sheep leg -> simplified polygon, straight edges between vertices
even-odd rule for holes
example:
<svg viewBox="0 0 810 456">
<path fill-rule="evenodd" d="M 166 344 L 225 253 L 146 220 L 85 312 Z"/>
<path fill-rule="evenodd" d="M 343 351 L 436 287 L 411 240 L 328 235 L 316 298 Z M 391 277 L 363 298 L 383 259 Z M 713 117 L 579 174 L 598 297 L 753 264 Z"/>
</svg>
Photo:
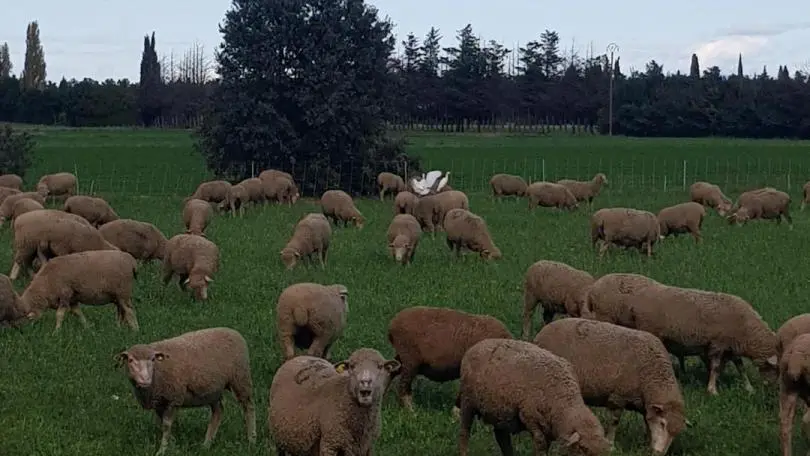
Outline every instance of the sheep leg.
<svg viewBox="0 0 810 456">
<path fill-rule="evenodd" d="M 514 452 L 511 437 L 509 430 L 497 428 L 493 430 L 496 442 L 500 449 L 503 456 L 513 456 Z"/>
<path fill-rule="evenodd" d="M 606 241 L 603 240 L 599 240 L 600 244 L 599 251 L 598 250 L 599 258 L 601 258 L 604 256 L 608 249 L 609 245 Z"/>
<path fill-rule="evenodd" d="M 454 245 L 453 241 L 449 238 L 447 238 L 446 241 L 447 246 L 448 246 L 452 253 L 454 246 Z"/>
<path fill-rule="evenodd" d="M 526 293 L 524 296 L 524 311 L 523 316 L 522 339 L 528 341 L 532 327 L 532 321 L 536 307 L 536 302 L 533 295 Z"/>
<path fill-rule="evenodd" d="M 58 333 L 61 328 L 66 313 L 69 306 L 59 305 L 56 310 L 56 322 L 54 332 L 54 334 Z"/>
<path fill-rule="evenodd" d="M 222 416 L 222 404 L 221 399 L 210 405 L 211 411 L 211 417 L 207 429 L 203 445 L 204 448 L 209 448 L 217 432 L 221 422 Z"/>
<path fill-rule="evenodd" d="M 284 354 L 285 361 L 291 359 L 295 356 L 294 347 L 294 338 L 292 334 L 285 334 L 281 333 L 280 336 Z"/>
<path fill-rule="evenodd" d="M 124 322 L 128 323 L 127 324 L 132 330 L 137 331 L 139 330 L 139 325 L 132 304 L 131 299 L 120 299 L 118 303 L 119 314 Z"/>
<path fill-rule="evenodd" d="M 607 424 L 605 427 L 605 435 L 608 440 L 613 447 L 615 440 L 615 435 L 624 411 L 624 408 L 618 408 L 608 407 L 609 411 L 609 416 Z"/>
<path fill-rule="evenodd" d="M 459 456 L 468 456 L 469 436 L 475 414 L 474 409 L 467 403 L 465 401 L 462 396 L 460 408 L 460 422 L 458 446 L 459 452 Z"/>
<path fill-rule="evenodd" d="M 723 358 L 722 353 L 712 353 L 711 350 L 708 354 L 709 360 L 709 372 L 708 385 L 707 390 L 709 394 L 714 395 L 718 395 L 717 387 L 716 385 L 718 377 L 725 360 Z"/>
<path fill-rule="evenodd" d="M 69 309 L 75 316 L 79 318 L 80 322 L 84 328 L 89 328 L 89 323 L 82 311 L 81 312 L 80 305 L 77 303 L 70 305 Z"/>
<path fill-rule="evenodd" d="M 20 273 L 21 268 L 19 262 L 15 261 L 9 274 L 9 279 L 13 281 L 17 279 Z"/>
<path fill-rule="evenodd" d="M 807 409 L 807 404 L 805 401 L 805 412 L 802 418 L 802 430 L 805 437 L 806 438 L 810 436 L 810 410 Z M 810 454 L 810 449 L 807 453 Z"/>
<path fill-rule="evenodd" d="M 407 363 L 401 360 L 401 366 L 402 366 L 399 377 L 398 396 L 402 407 L 410 411 L 414 410 L 412 394 L 412 384 L 415 377 L 415 373 L 411 367 L 411 363 Z"/>
<path fill-rule="evenodd" d="M 181 291 L 185 291 L 187 287 L 185 282 L 188 278 L 188 275 L 184 274 L 180 274 L 179 277 L 178 285 Z"/>
<path fill-rule="evenodd" d="M 736 356 L 731 359 L 736 368 L 743 379 L 744 385 L 745 390 L 749 393 L 753 393 L 754 389 L 744 369 L 744 364 L 742 358 Z"/>
<path fill-rule="evenodd" d="M 327 348 L 323 341 L 321 337 L 315 337 L 307 351 L 307 355 L 312 356 L 318 357 L 326 359 L 326 350 Z"/>
<path fill-rule="evenodd" d="M 788 392 L 783 384 L 780 388 L 779 406 L 780 428 L 780 439 L 782 456 L 792 456 L 792 432 L 793 422 L 797 400 L 797 394 L 794 392 Z"/>
<path fill-rule="evenodd" d="M 164 268 L 163 272 L 162 281 L 164 286 L 167 285 L 172 278 L 173 276 L 173 272 L 171 268 L 166 266 L 164 262 Z"/>
<path fill-rule="evenodd" d="M 162 456 L 166 451 L 168 446 L 171 428 L 173 423 L 176 410 L 172 405 L 168 405 L 162 414 L 161 427 L 162 434 L 159 448 L 155 455 L 156 456 Z"/>
</svg>

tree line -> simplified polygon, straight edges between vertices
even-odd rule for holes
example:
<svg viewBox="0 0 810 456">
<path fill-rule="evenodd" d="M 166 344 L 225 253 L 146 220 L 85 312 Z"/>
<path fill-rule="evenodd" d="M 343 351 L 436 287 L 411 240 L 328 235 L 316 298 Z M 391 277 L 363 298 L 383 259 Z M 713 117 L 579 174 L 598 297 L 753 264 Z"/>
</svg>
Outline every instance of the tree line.
<svg viewBox="0 0 810 456">
<path fill-rule="evenodd" d="M 424 128 L 455 131 L 518 127 L 528 125 L 578 125 L 597 134 L 609 132 L 609 79 L 613 76 L 613 133 L 634 136 L 725 136 L 767 138 L 778 137 L 810 138 L 810 79 L 807 73 L 780 66 L 774 77 L 764 68 L 754 76 L 744 75 L 741 55 L 736 74 L 723 75 L 716 65 L 701 70 L 697 56 L 693 55 L 689 74 L 667 73 L 661 64 L 652 59 L 643 70 L 623 71 L 618 55 L 611 67 L 607 54 L 581 56 L 561 49 L 560 38 L 556 31 L 546 30 L 536 39 L 512 51 L 496 41 L 484 41 L 477 37 L 470 24 L 457 32 L 455 46 L 442 48 L 440 31 L 434 27 L 421 39 L 411 32 L 401 42 L 401 51 L 388 57 L 393 101 L 386 119 L 398 128 Z M 197 44 L 179 58 L 158 57 L 154 33 L 144 39 L 140 80 L 62 80 L 57 83 L 46 80 L 46 65 L 36 21 L 28 25 L 25 60 L 20 76 L 13 74 L 7 43 L 0 47 L 0 121 L 73 126 L 140 126 L 191 127 L 200 126 L 205 107 L 219 81 L 213 78 L 213 64 Z"/>
</svg>

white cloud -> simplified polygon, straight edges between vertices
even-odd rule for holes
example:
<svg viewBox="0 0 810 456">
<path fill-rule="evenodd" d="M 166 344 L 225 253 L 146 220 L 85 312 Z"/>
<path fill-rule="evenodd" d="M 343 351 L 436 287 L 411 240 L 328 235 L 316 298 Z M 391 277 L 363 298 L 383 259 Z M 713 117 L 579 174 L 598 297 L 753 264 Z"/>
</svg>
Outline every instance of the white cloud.
<svg viewBox="0 0 810 456">
<path fill-rule="evenodd" d="M 739 54 L 743 54 L 743 56 L 754 54 L 763 48 L 768 43 L 768 39 L 764 36 L 756 36 L 734 35 L 700 44 L 694 52 L 698 57 L 702 67 L 707 67 L 713 65 L 719 64 L 730 59 L 736 60 Z"/>
</svg>

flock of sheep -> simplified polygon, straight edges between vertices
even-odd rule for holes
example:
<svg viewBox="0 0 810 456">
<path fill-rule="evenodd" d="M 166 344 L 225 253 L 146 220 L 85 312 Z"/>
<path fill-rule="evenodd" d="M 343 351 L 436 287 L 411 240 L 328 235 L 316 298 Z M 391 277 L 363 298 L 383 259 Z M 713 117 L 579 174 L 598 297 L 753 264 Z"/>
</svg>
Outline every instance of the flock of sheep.
<svg viewBox="0 0 810 456">
<path fill-rule="evenodd" d="M 403 407 L 413 411 L 412 384 L 418 374 L 438 383 L 461 379 L 453 413 L 460 422 L 459 453 L 466 456 L 471 425 L 476 417 L 493 426 L 496 442 L 505 456 L 513 454 L 510 435 L 527 430 L 539 455 L 555 440 L 575 454 L 607 455 L 625 409 L 643 414 L 652 452 L 663 455 L 688 424 L 684 402 L 670 354 L 676 357 L 683 372 L 685 356 L 700 356 L 709 369 L 708 393 L 717 394 L 716 379 L 729 360 L 736 366 L 748 391 L 754 390 L 743 369 L 742 358 L 751 358 L 765 378 L 779 385 L 782 453 L 790 456 L 791 428 L 797 400 L 810 401 L 810 314 L 797 315 L 774 333 L 749 303 L 734 295 L 666 285 L 639 274 L 611 273 L 598 278 L 560 262 L 540 260 L 525 272 L 522 340 L 515 339 L 505 325 L 494 317 L 435 307 L 413 307 L 400 311 L 389 323 L 388 338 L 397 355 L 387 360 L 375 349 L 361 348 L 334 365 L 325 358 L 348 324 L 348 288 L 339 284 L 296 283 L 281 291 L 276 308 L 278 338 L 285 361 L 273 376 L 268 404 L 268 428 L 278 455 L 370 455 L 380 434 L 382 397 L 398 376 L 397 395 Z M 202 183 L 184 203 L 182 216 L 187 232 L 167 238 L 151 223 L 120 218 L 104 199 L 76 194 L 76 177 L 67 172 L 42 176 L 34 192 L 22 192 L 22 180 L 16 175 L 0 175 L 0 221 L 12 220 L 14 261 L 10 276 L 0 278 L 0 322 L 17 327 L 54 308 L 57 332 L 68 310 L 87 325 L 79 305 L 116 304 L 118 321 L 138 330 L 131 294 L 139 261 L 162 260 L 164 284 L 178 275 L 180 288 L 190 287 L 197 299 L 204 300 L 219 266 L 219 248 L 204 235 L 216 209 L 242 214 L 248 205 L 271 201 L 293 205 L 301 196 L 291 175 L 275 169 L 235 184 L 220 180 Z M 115 356 L 127 371 L 136 398 L 145 410 L 154 410 L 163 428 L 157 455 L 165 453 L 178 408 L 208 406 L 212 413 L 203 444 L 211 445 L 221 421 L 223 391 L 231 390 L 242 407 L 249 442 L 256 439 L 256 417 L 248 345 L 237 331 L 227 328 L 209 328 L 146 344 L 135 345 Z M 652 252 L 652 246 L 668 234 L 691 233 L 698 242 L 706 205 L 735 224 L 758 218 L 791 221 L 788 194 L 769 187 L 742 194 L 734 205 L 715 185 L 699 181 L 690 187 L 691 201 L 661 210 L 658 214 L 630 208 L 601 208 L 591 216 L 591 239 L 603 255 L 610 244 Z M 447 246 L 459 256 L 464 248 L 494 261 L 502 257 L 482 217 L 470 211 L 468 195 L 447 186 L 427 196 L 416 196 L 399 175 L 379 174 L 380 199 L 394 192 L 394 213 L 386 237 L 393 260 L 405 264 L 412 262 L 422 232 L 445 231 Z M 329 189 L 320 198 L 321 212 L 303 215 L 279 256 L 288 270 L 307 258 L 325 268 L 333 224 L 362 228 L 366 220 L 347 193 Z M 590 207 L 608 178 L 600 172 L 589 182 L 568 181 L 527 183 L 520 177 L 500 173 L 491 178 L 492 195 L 526 197 L 530 205 L 575 210 L 582 201 Z M 39 266 L 21 296 L 11 282 Z M 538 304 L 542 310 L 544 327 L 532 339 L 532 319 Z M 608 422 L 603 426 L 588 406 L 605 407 L 610 411 Z M 44 208 L 46 197 L 64 200 L 63 210 Z M 802 208 L 810 199 L 810 182 L 805 186 Z M 295 348 L 307 351 L 296 357 Z"/>
</svg>

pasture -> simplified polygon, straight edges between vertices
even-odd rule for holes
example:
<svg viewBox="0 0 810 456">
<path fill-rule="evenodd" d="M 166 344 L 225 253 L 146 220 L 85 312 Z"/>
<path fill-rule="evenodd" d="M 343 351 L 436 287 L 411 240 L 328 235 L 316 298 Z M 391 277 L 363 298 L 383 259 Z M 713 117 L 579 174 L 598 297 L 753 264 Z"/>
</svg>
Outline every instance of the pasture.
<svg viewBox="0 0 810 456">
<path fill-rule="evenodd" d="M 327 269 L 301 267 L 285 272 L 278 255 L 302 214 L 320 209 L 308 198 L 290 207 L 248 208 L 244 218 L 217 215 L 206 234 L 220 246 L 222 261 L 206 303 L 195 303 L 173 283 L 164 288 L 159 280 L 160 264 L 141 266 L 135 290 L 135 304 L 141 332 L 115 327 L 113 306 L 85 309 L 92 328 L 84 330 L 74 316 L 67 315 L 61 334 L 53 335 L 54 312 L 21 330 L 0 332 L 0 454 L 9 456 L 118 454 L 153 455 L 159 434 L 153 413 L 139 408 L 123 370 L 114 368 L 113 355 L 133 344 L 158 340 L 203 327 L 227 326 L 242 332 L 250 345 L 259 437 L 256 446 L 247 445 L 240 408 L 228 394 L 221 428 L 208 455 L 270 455 L 266 425 L 267 393 L 273 374 L 281 362 L 274 311 L 277 296 L 287 286 L 296 282 L 341 283 L 349 288 L 349 325 L 332 350 L 331 361 L 342 360 L 358 347 L 374 347 L 390 358 L 393 353 L 386 336 L 388 322 L 399 310 L 415 305 L 444 306 L 498 317 L 519 337 L 521 324 L 523 275 L 528 267 L 540 258 L 561 261 L 599 276 L 612 272 L 639 272 L 667 284 L 733 293 L 751 302 L 775 331 L 786 319 L 810 309 L 807 283 L 810 212 L 798 212 L 802 184 L 810 177 L 810 156 L 805 143 L 711 139 L 655 140 L 619 138 L 412 134 L 409 147 L 424 158 L 426 169 L 451 170 L 450 185 L 469 194 L 471 210 L 485 218 L 504 259 L 486 264 L 471 253 L 458 261 L 448 250 L 442 234 L 423 236 L 412 265 L 403 268 L 387 256 L 385 233 L 392 216 L 391 202 L 372 199 L 356 201 L 367 221 L 364 229 L 335 228 Z M 789 192 L 793 198 L 794 231 L 764 220 L 733 228 L 710 210 L 703 226 L 704 243 L 696 246 L 691 236 L 669 238 L 657 246 L 655 259 L 613 249 L 600 262 L 589 244 L 587 209 L 568 214 L 541 207 L 528 213 L 525 200 L 492 201 L 487 181 L 497 171 L 519 174 L 530 180 L 588 179 L 601 170 L 610 180 L 593 207 L 624 206 L 654 211 L 688 199 L 688 186 L 697 179 L 718 183 L 732 200 L 745 190 L 766 184 Z M 182 231 L 181 202 L 208 175 L 186 132 L 96 131 L 67 130 L 38 133 L 37 161 L 25 178 L 27 189 L 45 172 L 70 171 L 78 174 L 80 193 L 94 193 L 107 199 L 121 217 L 152 222 L 169 237 Z M 719 397 L 706 394 L 706 368 L 691 358 L 687 375 L 681 378 L 691 427 L 675 440 L 669 454 L 703 456 L 776 453 L 779 449 L 777 390 L 763 385 L 753 365 L 746 364 L 757 392 L 747 394 L 734 368 L 727 368 L 718 385 Z M 415 417 L 400 408 L 391 392 L 384 401 L 382 434 L 374 453 L 387 456 L 456 455 L 458 426 L 450 414 L 458 382 L 438 384 L 419 379 L 414 385 Z M 198 455 L 209 416 L 208 408 L 180 410 L 167 455 Z M 615 455 L 643 455 L 648 451 L 640 415 L 626 413 L 617 434 Z M 471 455 L 498 454 L 492 432 L 477 422 L 472 432 Z M 11 266 L 11 239 L 8 225 L 0 232 L 0 271 L 7 274 Z M 531 454 L 530 439 L 524 434 L 514 439 L 517 454 Z M 804 452 L 808 445 L 797 437 L 794 448 Z M 26 281 L 14 284 L 21 293 Z"/>
</svg>

